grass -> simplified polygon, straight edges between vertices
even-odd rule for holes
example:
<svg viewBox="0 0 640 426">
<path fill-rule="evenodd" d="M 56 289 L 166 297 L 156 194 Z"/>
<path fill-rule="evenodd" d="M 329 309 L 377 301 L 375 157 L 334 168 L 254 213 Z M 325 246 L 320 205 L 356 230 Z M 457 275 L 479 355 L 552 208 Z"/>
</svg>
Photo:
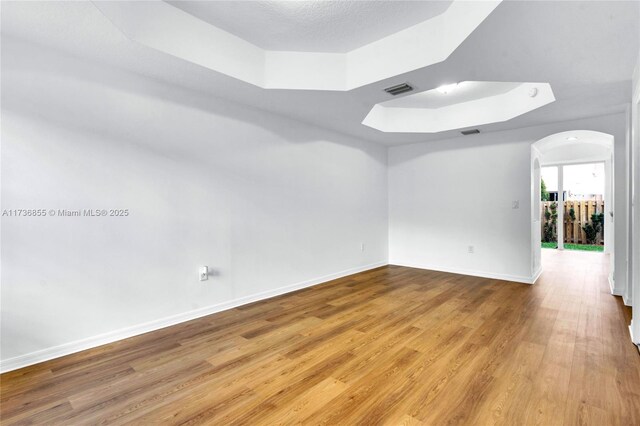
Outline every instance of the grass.
<svg viewBox="0 0 640 426">
<path fill-rule="evenodd" d="M 572 244 L 565 243 L 564 248 L 568 250 L 590 251 L 597 252 L 603 252 L 605 248 L 601 245 Z M 542 242 L 542 248 L 549 248 L 553 249 L 557 248 L 557 244 L 554 242 Z"/>
<path fill-rule="evenodd" d="M 564 244 L 564 248 L 570 250 L 579 250 L 586 251 L 603 252 L 604 250 L 604 246 L 600 245 L 596 245 L 576 244 Z"/>
</svg>

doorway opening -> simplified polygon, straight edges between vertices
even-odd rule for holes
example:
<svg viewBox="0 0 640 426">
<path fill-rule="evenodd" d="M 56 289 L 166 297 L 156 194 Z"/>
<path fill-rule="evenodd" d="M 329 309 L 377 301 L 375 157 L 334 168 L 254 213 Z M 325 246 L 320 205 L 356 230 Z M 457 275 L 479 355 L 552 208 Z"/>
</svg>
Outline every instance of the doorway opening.
<svg viewBox="0 0 640 426">
<path fill-rule="evenodd" d="M 560 256 L 553 255 L 549 252 L 542 257 L 542 250 L 550 250 L 559 252 L 579 252 L 589 255 L 602 256 L 597 261 L 602 264 L 606 264 L 610 283 L 614 273 L 613 178 L 613 136 L 600 132 L 579 130 L 553 134 L 536 142 L 531 147 L 532 209 L 531 214 L 532 256 L 531 267 L 533 276 L 538 277 L 543 271 L 543 261 L 553 259 L 556 263 L 570 255 Z"/>
<path fill-rule="evenodd" d="M 574 250 L 596 252 L 604 252 L 609 249 L 605 236 L 605 213 L 608 206 L 605 205 L 605 162 L 600 162 L 589 163 L 547 166 L 541 167 L 541 247 L 545 249 Z"/>
</svg>

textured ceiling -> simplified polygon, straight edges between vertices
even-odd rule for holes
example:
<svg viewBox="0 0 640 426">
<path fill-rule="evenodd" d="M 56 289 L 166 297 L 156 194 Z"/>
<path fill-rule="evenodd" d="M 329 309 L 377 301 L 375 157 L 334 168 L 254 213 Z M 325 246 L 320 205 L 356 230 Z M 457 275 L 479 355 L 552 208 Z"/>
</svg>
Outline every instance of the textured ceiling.
<svg viewBox="0 0 640 426">
<path fill-rule="evenodd" d="M 346 1 L 170 1 L 167 2 L 198 18 L 242 38 L 251 43 L 268 50 L 293 51 L 333 52 L 343 53 L 377 40 L 442 13 L 447 9 L 452 1 Z"/>
<path fill-rule="evenodd" d="M 346 91 L 446 60 L 475 29 L 492 13 L 502 0 L 474 1 L 455 1 L 441 14 L 344 53 L 329 52 L 265 50 L 246 40 L 209 23 L 165 2 L 159 1 L 92 2 L 94 6 L 116 27 L 131 40 L 142 45 L 244 81 L 262 88 L 273 89 Z M 260 34 L 269 32 L 271 25 L 266 19 L 261 28 L 252 29 Z M 298 39 L 295 28 L 290 35 L 291 39 Z M 330 36 L 317 36 L 320 41 Z M 324 1 L 312 4 L 325 5 Z M 372 2 L 372 10 L 378 8 Z"/>
<path fill-rule="evenodd" d="M 209 98 L 231 101 L 276 113 L 352 136 L 389 145 L 421 142 L 459 136 L 458 130 L 431 134 L 388 134 L 360 124 L 374 104 L 392 99 L 382 89 L 405 80 L 415 86 L 417 91 L 428 90 L 453 81 L 549 81 L 556 98 L 555 102 L 506 122 L 480 126 L 482 132 L 510 129 L 624 111 L 631 98 L 631 77 L 640 46 L 640 1 L 510 1 L 501 3 L 446 61 L 345 92 L 294 90 L 266 90 L 202 67 L 140 45 L 126 38 L 91 2 L 1 2 L 2 61 L 11 60 L 13 55 L 4 48 L 9 41 L 41 45 L 44 52 L 52 50 L 95 63 L 101 70 L 112 66 L 192 91 L 176 101 L 201 105 Z M 42 66 L 52 66 L 42 55 Z"/>
</svg>

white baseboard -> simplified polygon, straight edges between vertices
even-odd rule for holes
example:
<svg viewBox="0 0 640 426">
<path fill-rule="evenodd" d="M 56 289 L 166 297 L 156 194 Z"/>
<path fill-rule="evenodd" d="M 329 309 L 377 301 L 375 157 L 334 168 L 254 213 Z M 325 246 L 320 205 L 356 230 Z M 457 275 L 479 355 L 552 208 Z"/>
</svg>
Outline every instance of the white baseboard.
<svg viewBox="0 0 640 426">
<path fill-rule="evenodd" d="M 634 333 L 633 331 L 634 327 L 633 325 L 633 321 L 632 319 L 630 326 L 629 324 L 629 329 L 631 340 L 632 342 L 640 347 L 640 336 L 636 337 L 634 337 Z"/>
<path fill-rule="evenodd" d="M 611 274 L 608 277 L 608 281 L 610 288 L 611 294 L 617 296 L 623 296 L 623 294 L 622 290 L 616 288 L 614 280 Z"/>
<path fill-rule="evenodd" d="M 623 302 L 626 306 L 631 306 L 631 302 L 629 298 L 625 297 L 624 290 L 617 288 L 616 288 L 614 279 L 611 273 L 608 277 L 608 281 L 610 289 L 611 294 L 615 296 L 619 296 L 622 298 Z"/>
<path fill-rule="evenodd" d="M 611 274 L 609 274 L 608 277 L 608 281 L 610 288 L 610 290 L 611 294 L 616 295 L 615 292 L 615 286 L 613 280 L 613 278 Z"/>
<path fill-rule="evenodd" d="M 542 268 L 542 266 L 540 266 L 536 272 L 533 275 L 531 279 L 531 284 L 534 284 L 541 275 L 543 271 Z"/>
<path fill-rule="evenodd" d="M 94 336 L 52 347 L 0 361 L 0 372 L 6 372 L 103 345 L 191 320 L 247 304 L 277 296 L 330 281 L 335 279 L 387 265 L 386 260 L 367 265 L 346 270 L 298 283 L 251 295 L 214 305 L 182 313 Z"/>
<path fill-rule="evenodd" d="M 528 284 L 533 284 L 542 272 L 542 268 L 534 276 L 522 276 L 489 272 L 473 270 L 454 268 L 443 267 L 434 265 L 430 265 L 393 261 L 389 261 L 390 265 L 402 266 L 444 272 L 488 278 L 503 280 Z"/>
</svg>

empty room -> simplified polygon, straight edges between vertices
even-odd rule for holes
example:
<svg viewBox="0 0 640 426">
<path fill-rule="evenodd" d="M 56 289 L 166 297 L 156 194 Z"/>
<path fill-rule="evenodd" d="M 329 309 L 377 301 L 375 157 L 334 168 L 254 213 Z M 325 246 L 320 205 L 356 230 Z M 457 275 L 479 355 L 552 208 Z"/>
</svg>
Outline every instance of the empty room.
<svg viewBox="0 0 640 426">
<path fill-rule="evenodd" d="M 0 1 L 0 286 L 0 425 L 595 425 L 640 426 L 640 1 L 437 0 L 140 1 Z"/>
</svg>

